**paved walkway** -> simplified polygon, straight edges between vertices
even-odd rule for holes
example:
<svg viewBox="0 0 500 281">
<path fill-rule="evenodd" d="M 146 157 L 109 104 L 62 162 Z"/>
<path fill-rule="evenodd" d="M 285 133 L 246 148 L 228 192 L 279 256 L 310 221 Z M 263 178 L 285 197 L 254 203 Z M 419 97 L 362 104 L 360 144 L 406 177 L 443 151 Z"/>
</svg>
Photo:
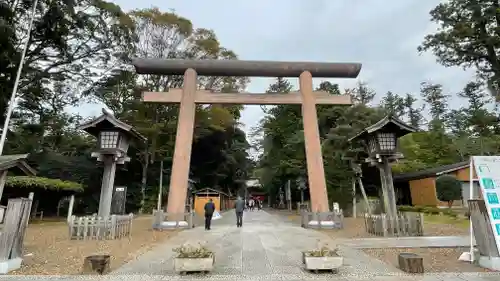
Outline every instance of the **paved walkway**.
<svg viewBox="0 0 500 281">
<path fill-rule="evenodd" d="M 372 258 L 348 244 L 346 240 L 333 241 L 325 235 L 316 231 L 304 229 L 284 222 L 280 216 L 268 214 L 264 210 L 244 213 L 244 223 L 242 228 L 236 228 L 234 214 L 230 212 L 223 214 L 223 218 L 213 222 L 212 231 L 206 231 L 201 227 L 185 231 L 137 259 L 126 264 L 112 273 L 116 277 L 123 275 L 156 275 L 156 279 L 161 275 L 163 280 L 294 280 L 362 280 L 373 279 L 401 281 L 422 280 L 432 281 L 445 280 L 467 280 L 471 281 L 490 280 L 500 280 L 499 275 L 473 273 L 469 274 L 426 274 L 422 276 L 409 276 L 394 267 Z M 185 276 L 178 276 L 173 271 L 173 254 L 172 249 L 186 242 L 193 243 L 201 242 L 206 243 L 215 253 L 216 259 L 214 271 L 210 275 L 204 276 L 191 275 Z M 345 265 L 338 274 L 323 274 L 317 275 L 303 271 L 301 255 L 302 251 L 318 247 L 318 241 L 326 242 L 332 247 L 338 246 L 341 254 L 345 259 Z"/>
</svg>

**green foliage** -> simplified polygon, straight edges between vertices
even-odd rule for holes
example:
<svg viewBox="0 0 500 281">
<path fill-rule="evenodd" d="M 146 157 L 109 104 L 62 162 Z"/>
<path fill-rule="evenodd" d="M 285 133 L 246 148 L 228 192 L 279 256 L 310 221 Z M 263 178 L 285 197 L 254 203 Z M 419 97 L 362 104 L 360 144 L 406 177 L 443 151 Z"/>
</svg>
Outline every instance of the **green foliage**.
<svg viewBox="0 0 500 281">
<path fill-rule="evenodd" d="M 78 183 L 56 179 L 52 179 L 41 177 L 17 176 L 7 176 L 6 186 L 10 188 L 21 188 L 40 189 L 60 191 L 70 191 L 79 192 L 83 191 L 83 186 Z"/>
<path fill-rule="evenodd" d="M 178 105 L 160 105 L 141 102 L 142 91 L 162 91 L 182 87 L 182 76 L 138 75 L 127 67 L 133 57 L 208 59 L 238 59 L 236 53 L 222 46 L 213 30 L 194 27 L 190 20 L 172 11 L 162 11 L 157 8 L 139 9 L 125 14 L 117 4 L 100 0 L 66 1 L 54 1 L 40 0 L 30 44 L 19 87 L 19 102 L 12 119 L 12 132 L 7 139 L 5 154 L 30 153 L 30 162 L 39 172 L 40 176 L 82 183 L 86 188 L 81 195 L 81 202 L 77 207 L 83 212 L 95 212 L 101 186 L 102 166 L 89 156 L 96 146 L 94 138 L 74 129 L 83 119 L 77 115 L 68 113 L 67 108 L 97 101 L 105 104 L 121 120 L 133 126 L 148 139 L 146 148 L 132 142 L 128 151 L 131 161 L 117 169 L 115 185 L 127 185 L 127 212 L 155 207 L 159 174 L 159 159 L 164 161 L 164 184 L 168 185 L 177 125 Z M 199 106 L 197 111 L 190 178 L 204 181 L 207 185 L 233 193 L 240 188 L 250 172 L 251 166 L 247 151 L 248 145 L 245 134 L 237 128 L 242 106 Z M 10 93 L 26 34 L 26 26 L 33 1 L 20 5 L 0 5 L 0 22 L 4 23 L 0 37 L 0 93 Z M 199 76 L 200 88 L 225 92 L 239 92 L 245 88 L 249 80 L 245 77 L 211 77 Z M 8 96 L 0 96 L 0 112 L 5 112 Z M 215 163 L 202 158 L 204 154 L 213 156 Z"/>
<path fill-rule="evenodd" d="M 444 209 L 432 206 L 398 206 L 398 211 L 401 212 L 413 212 L 422 213 L 430 215 L 445 215 L 453 218 L 457 218 L 458 214 L 452 210 L 450 209 Z"/>
<path fill-rule="evenodd" d="M 433 9 L 430 12 L 431 21 L 436 23 L 440 26 L 435 33 L 426 36 L 421 46 L 417 47 L 419 51 L 430 51 L 437 57 L 437 61 L 445 66 L 460 66 L 466 68 L 472 67 L 476 70 L 483 81 L 487 81 L 493 94 L 498 98 L 500 71 L 498 64 L 498 55 L 500 47 L 500 37 L 498 31 L 500 27 L 500 10 L 499 5 L 496 1 L 478 0 L 450 0 L 439 4 Z"/>
<path fill-rule="evenodd" d="M 213 257 L 214 253 L 205 246 L 200 243 L 200 244 L 196 246 L 187 244 L 185 244 L 177 248 L 174 248 L 173 251 L 177 254 L 176 258 L 208 258 Z"/>
<path fill-rule="evenodd" d="M 449 202 L 451 208 L 452 201 L 456 200 L 460 200 L 462 195 L 462 187 L 461 182 L 451 175 L 441 175 L 436 180 L 436 188 L 437 198 L 441 201 Z"/>
</svg>

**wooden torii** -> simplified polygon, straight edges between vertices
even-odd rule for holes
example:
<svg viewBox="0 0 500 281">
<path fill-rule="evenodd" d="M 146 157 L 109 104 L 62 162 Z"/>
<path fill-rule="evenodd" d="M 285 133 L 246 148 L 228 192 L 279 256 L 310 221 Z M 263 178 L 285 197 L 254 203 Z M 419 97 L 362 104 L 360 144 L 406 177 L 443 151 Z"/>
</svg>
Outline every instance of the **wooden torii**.
<svg viewBox="0 0 500 281">
<path fill-rule="evenodd" d="M 218 60 L 188 60 L 166 59 L 134 59 L 133 64 L 138 74 L 175 75 L 184 75 L 183 89 L 171 89 L 167 92 L 143 92 L 143 102 L 162 103 L 180 103 L 174 155 L 171 173 L 167 210 L 168 214 L 179 214 L 184 213 L 187 190 L 195 117 L 196 104 L 239 104 L 254 105 L 301 104 L 302 110 L 309 188 L 311 201 L 311 210 L 315 212 L 328 212 L 329 208 L 317 117 L 316 104 L 345 105 L 351 105 L 351 95 L 332 95 L 324 91 L 313 91 L 313 77 L 332 78 L 356 78 L 361 70 L 361 64 L 355 63 L 282 62 L 262 61 Z M 251 94 L 239 93 L 215 93 L 197 88 L 197 75 L 212 76 L 285 77 L 299 77 L 300 91 L 285 94 L 279 93 Z"/>
</svg>

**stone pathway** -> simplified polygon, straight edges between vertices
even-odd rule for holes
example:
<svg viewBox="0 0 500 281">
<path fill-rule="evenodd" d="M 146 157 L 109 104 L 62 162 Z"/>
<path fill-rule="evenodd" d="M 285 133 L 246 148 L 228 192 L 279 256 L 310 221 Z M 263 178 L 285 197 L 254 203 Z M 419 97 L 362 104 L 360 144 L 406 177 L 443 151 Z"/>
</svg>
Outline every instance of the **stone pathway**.
<svg viewBox="0 0 500 281">
<path fill-rule="evenodd" d="M 122 280 L 126 281 L 165 280 L 236 280 L 240 281 L 263 280 L 287 280 L 291 281 L 310 280 L 326 280 L 357 281 L 361 280 L 380 281 L 495 281 L 500 280 L 500 273 L 449 273 L 414 275 L 405 274 L 396 268 L 370 257 L 358 249 L 371 243 L 385 243 L 384 246 L 393 246 L 399 243 L 409 243 L 421 238 L 387 240 L 377 238 L 369 239 L 333 240 L 318 231 L 304 229 L 292 224 L 284 222 L 282 217 L 261 211 L 245 212 L 243 228 L 236 228 L 234 211 L 223 213 L 223 218 L 214 221 L 212 231 L 204 231 L 203 226 L 184 231 L 136 259 L 124 265 L 109 275 L 101 276 L 0 276 L 0 279 L 11 280 L 91 280 Z M 215 251 L 216 261 L 214 271 L 208 275 L 194 275 L 180 276 L 173 272 L 173 249 L 187 242 L 196 243 L 197 241 L 207 243 L 210 248 Z M 328 243 L 331 247 L 338 246 L 340 254 L 344 257 L 344 265 L 338 274 L 314 274 L 303 271 L 301 251 L 317 248 L 318 240 Z"/>
<path fill-rule="evenodd" d="M 447 280 L 467 280 L 471 281 L 490 280 L 500 280 L 500 275 L 484 273 L 428 274 L 420 276 L 410 276 L 403 273 L 398 269 L 368 256 L 348 243 L 348 239 L 334 241 L 319 232 L 305 229 L 286 223 L 278 216 L 269 214 L 264 211 L 254 211 L 244 213 L 244 223 L 242 228 L 236 228 L 234 213 L 230 212 L 223 214 L 223 218 L 213 222 L 212 231 L 206 231 L 201 227 L 185 231 L 167 242 L 137 259 L 128 263 L 112 273 L 117 277 L 121 275 L 161 275 L 163 280 L 318 280 L 392 280 L 397 281 L 426 280 L 430 281 Z M 194 243 L 198 241 L 205 243 L 215 251 L 216 261 L 214 270 L 210 275 L 204 276 L 194 275 L 180 276 L 173 273 L 173 254 L 172 249 L 186 242 Z M 331 247 L 338 246 L 340 253 L 345 259 L 345 265 L 338 274 L 313 274 L 303 270 L 301 255 L 302 251 L 318 247 L 318 241 L 327 242 Z M 361 245 L 368 241 L 350 241 Z"/>
</svg>

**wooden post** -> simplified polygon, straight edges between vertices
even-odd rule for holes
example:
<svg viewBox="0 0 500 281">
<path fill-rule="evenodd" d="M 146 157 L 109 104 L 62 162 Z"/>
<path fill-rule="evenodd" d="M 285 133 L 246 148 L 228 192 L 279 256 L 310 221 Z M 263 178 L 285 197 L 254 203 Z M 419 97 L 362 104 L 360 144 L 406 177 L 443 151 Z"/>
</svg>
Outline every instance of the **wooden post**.
<svg viewBox="0 0 500 281">
<path fill-rule="evenodd" d="M 377 166 L 379 169 L 381 181 L 381 185 L 384 207 L 384 213 L 388 214 L 389 216 L 391 213 L 391 209 L 389 205 L 389 198 L 387 192 L 387 184 L 385 172 L 382 165 L 378 165 Z"/>
<path fill-rule="evenodd" d="M 1 202 L 3 192 L 7 177 L 8 170 L 2 170 L 4 171 L 0 171 L 0 204 Z"/>
<path fill-rule="evenodd" d="M 193 69 L 186 69 L 184 76 L 184 81 L 183 92 L 181 100 L 177 128 L 174 153 L 171 171 L 170 184 L 167 206 L 167 213 L 172 214 L 183 214 L 185 210 L 186 193 L 187 193 L 193 137 L 196 107 L 195 102 L 197 87 L 197 72 Z"/>
<path fill-rule="evenodd" d="M 87 256 L 84 260 L 83 265 L 82 274 L 95 274 L 102 275 L 107 273 L 110 272 L 110 256 L 108 255 L 94 255 L 92 256 Z"/>
<path fill-rule="evenodd" d="M 160 167 L 159 187 L 158 199 L 157 206 L 157 210 L 159 210 L 161 209 L 162 201 L 162 196 L 163 178 L 163 160 L 161 160 Z"/>
<path fill-rule="evenodd" d="M 111 212 L 111 207 L 113 194 L 114 186 L 115 175 L 117 162 L 114 160 L 114 156 L 105 155 L 103 163 L 104 163 L 104 169 L 101 188 L 101 192 L 98 210 L 98 216 L 103 217 L 109 217 Z"/>
<path fill-rule="evenodd" d="M 356 203 L 357 205 L 356 194 L 356 182 L 354 178 L 352 178 L 352 193 L 353 197 L 352 201 L 353 207 L 352 205 L 353 218 L 356 218 L 357 216 Z"/>
<path fill-rule="evenodd" d="M 361 192 L 365 202 L 367 212 L 371 215 L 372 213 L 368 198 L 362 182 L 362 180 L 359 176 L 357 179 L 360 187 Z"/>
<path fill-rule="evenodd" d="M 68 223 L 69 222 L 71 217 L 72 217 L 74 204 L 74 199 L 75 201 L 74 195 L 71 195 L 69 203 L 67 218 Z"/>
<path fill-rule="evenodd" d="M 423 258 L 413 253 L 400 253 L 398 256 L 398 260 L 399 268 L 403 271 L 409 273 L 424 273 Z"/>
<path fill-rule="evenodd" d="M 385 186 L 385 192 L 384 199 L 388 201 L 385 205 L 387 208 L 386 212 L 388 213 L 390 218 L 392 222 L 391 224 L 391 228 L 395 229 L 396 233 L 394 234 L 398 235 L 399 231 L 399 225 L 397 213 L 397 209 L 394 189 L 392 177 L 392 172 L 387 158 L 383 158 L 383 162 L 379 166 L 381 176 L 381 180 L 382 180 Z M 394 232 L 394 230 L 391 231 Z"/>
<path fill-rule="evenodd" d="M 300 90 L 302 98 L 302 113 L 304 133 L 306 157 L 308 177 L 309 186 L 311 201 L 311 210 L 314 212 L 328 212 L 329 208 L 328 199 L 322 154 L 318 124 L 315 98 L 313 92 L 312 74 L 308 71 L 303 71 L 299 78 Z"/>
<path fill-rule="evenodd" d="M 26 226 L 29 222 L 29 220 L 31 216 L 31 211 L 34 198 L 34 192 L 30 192 L 28 196 L 29 201 L 30 200 L 28 204 L 28 210 L 27 215 Z M 35 215 L 36 217 L 36 212 Z"/>
<path fill-rule="evenodd" d="M 380 218 L 382 222 L 381 224 L 382 228 L 382 233 L 384 237 L 388 236 L 389 232 L 388 234 L 388 231 L 387 217 L 389 217 L 385 214 L 382 214 L 381 213 Z"/>
</svg>

